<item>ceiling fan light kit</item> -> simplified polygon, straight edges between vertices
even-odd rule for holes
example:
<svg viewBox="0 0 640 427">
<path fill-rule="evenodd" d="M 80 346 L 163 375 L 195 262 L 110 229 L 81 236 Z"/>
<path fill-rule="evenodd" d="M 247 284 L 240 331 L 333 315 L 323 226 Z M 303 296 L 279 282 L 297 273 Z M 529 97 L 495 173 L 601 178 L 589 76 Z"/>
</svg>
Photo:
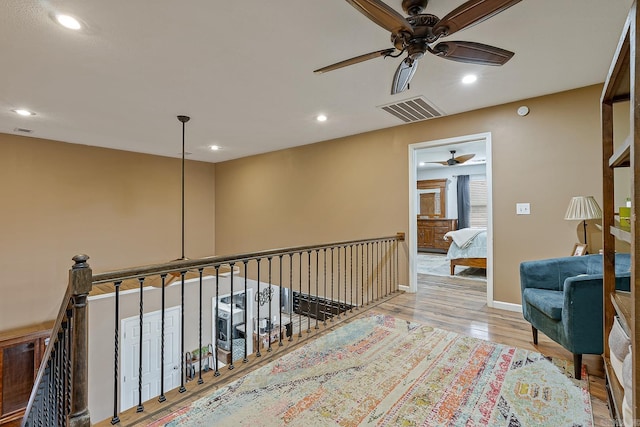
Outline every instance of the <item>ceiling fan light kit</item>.
<svg viewBox="0 0 640 427">
<path fill-rule="evenodd" d="M 394 75 L 391 91 L 392 96 L 409 88 L 410 82 L 417 68 L 418 61 L 428 52 L 436 56 L 454 61 L 473 64 L 501 66 L 511 59 L 514 53 L 504 49 L 476 42 L 460 41 L 445 41 L 435 44 L 440 38 L 449 36 L 459 31 L 484 21 L 514 5 L 522 0 L 470 0 L 464 3 L 441 19 L 435 15 L 422 13 L 428 4 L 428 0 L 402 0 L 402 8 L 409 16 L 405 18 L 381 0 L 345 0 L 373 22 L 391 33 L 391 42 L 394 48 L 380 50 L 349 59 L 315 70 L 316 73 L 323 73 L 379 57 L 397 57 L 407 53 L 406 58 L 401 61 Z M 396 50 L 401 52 L 394 54 Z"/>
</svg>

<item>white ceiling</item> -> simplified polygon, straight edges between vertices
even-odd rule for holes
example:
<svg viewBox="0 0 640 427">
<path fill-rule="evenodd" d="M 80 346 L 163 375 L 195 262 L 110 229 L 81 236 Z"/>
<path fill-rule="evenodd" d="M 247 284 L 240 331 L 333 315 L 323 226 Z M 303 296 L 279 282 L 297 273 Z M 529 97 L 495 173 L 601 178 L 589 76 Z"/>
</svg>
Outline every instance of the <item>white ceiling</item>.
<svg viewBox="0 0 640 427">
<path fill-rule="evenodd" d="M 603 82 L 632 0 L 525 0 L 493 18 L 447 38 L 485 43 L 514 51 L 517 55 L 503 67 L 484 67 L 450 61 L 430 55 L 422 59 L 409 91 L 393 96 L 389 94 L 392 77 L 400 59 L 376 59 L 316 76 L 313 70 L 350 57 L 390 47 L 389 34 L 369 20 L 344 0 L 277 0 L 244 2 L 231 0 L 2 0 L 0 7 L 0 77 L 0 132 L 16 134 L 15 128 L 31 129 L 34 137 L 176 157 L 181 154 L 181 126 L 175 115 L 184 114 L 192 117 L 186 128 L 186 150 L 194 153 L 188 158 L 216 162 L 403 124 L 400 120 L 380 110 L 376 106 L 422 95 L 447 115 Z M 80 18 L 88 27 L 79 33 L 58 26 L 49 16 L 58 11 Z M 442 17 L 464 1 L 460 0 L 431 0 L 426 12 Z M 476 72 L 480 78 L 474 86 L 462 86 L 458 80 L 468 72 Z M 10 110 L 23 107 L 35 111 L 37 116 L 22 118 Z M 315 122 L 315 116 L 322 112 L 330 118 L 326 123 Z M 215 153 L 206 148 L 215 143 L 224 149 Z M 388 3 L 401 12 L 399 0 Z"/>
</svg>

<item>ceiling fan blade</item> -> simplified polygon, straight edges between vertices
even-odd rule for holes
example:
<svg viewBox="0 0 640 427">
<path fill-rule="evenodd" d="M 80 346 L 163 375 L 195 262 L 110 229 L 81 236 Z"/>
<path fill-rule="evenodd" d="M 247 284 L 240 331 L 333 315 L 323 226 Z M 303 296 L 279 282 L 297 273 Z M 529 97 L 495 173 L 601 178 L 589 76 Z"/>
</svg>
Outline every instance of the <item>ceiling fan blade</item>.
<svg viewBox="0 0 640 427">
<path fill-rule="evenodd" d="M 392 95 L 402 92 L 407 89 L 412 78 L 417 68 L 418 61 L 407 58 L 401 62 L 395 73 L 393 80 L 391 92 Z"/>
<path fill-rule="evenodd" d="M 425 163 L 429 163 L 438 164 L 445 166 L 449 165 L 448 164 L 448 161 L 432 161 L 428 162 Z"/>
<path fill-rule="evenodd" d="M 437 44 L 430 52 L 440 57 L 455 61 L 483 65 L 492 65 L 499 66 L 504 64 L 514 56 L 513 52 L 496 47 L 475 42 L 457 41 L 445 41 Z"/>
<path fill-rule="evenodd" d="M 458 164 L 464 163 L 474 157 L 475 157 L 475 154 L 467 154 L 469 155 L 464 155 L 456 157 L 454 159 Z"/>
<path fill-rule="evenodd" d="M 406 19 L 391 7 L 379 0 L 345 0 L 349 3 L 372 21 L 383 28 L 394 34 L 403 31 L 413 34 L 413 28 Z"/>
<path fill-rule="evenodd" d="M 458 31 L 483 21 L 505 10 L 521 1 L 522 0 L 470 0 L 455 9 L 440 20 L 433 28 L 433 33 L 437 36 L 448 36 Z"/>
<path fill-rule="evenodd" d="M 395 48 L 390 48 L 381 50 L 362 55 L 333 64 L 313 71 L 316 73 L 322 73 L 330 71 L 351 65 L 371 59 L 373 59 L 381 56 L 385 57 L 389 55 L 395 51 Z"/>
</svg>

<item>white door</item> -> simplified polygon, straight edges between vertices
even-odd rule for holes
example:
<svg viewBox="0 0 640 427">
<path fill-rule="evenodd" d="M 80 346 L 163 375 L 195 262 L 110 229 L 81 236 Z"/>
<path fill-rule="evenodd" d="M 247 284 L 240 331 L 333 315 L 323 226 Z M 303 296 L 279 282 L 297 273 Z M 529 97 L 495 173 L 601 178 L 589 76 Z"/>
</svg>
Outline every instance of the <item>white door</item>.
<svg viewBox="0 0 640 427">
<path fill-rule="evenodd" d="M 139 404 L 138 386 L 139 382 L 140 328 L 138 316 L 122 320 L 122 349 L 121 364 L 122 368 L 121 381 L 121 404 L 120 413 Z M 143 314 L 142 341 L 142 402 L 160 395 L 161 353 L 161 311 Z M 165 334 L 164 369 L 164 392 L 180 386 L 180 307 L 176 306 L 165 310 Z"/>
</svg>

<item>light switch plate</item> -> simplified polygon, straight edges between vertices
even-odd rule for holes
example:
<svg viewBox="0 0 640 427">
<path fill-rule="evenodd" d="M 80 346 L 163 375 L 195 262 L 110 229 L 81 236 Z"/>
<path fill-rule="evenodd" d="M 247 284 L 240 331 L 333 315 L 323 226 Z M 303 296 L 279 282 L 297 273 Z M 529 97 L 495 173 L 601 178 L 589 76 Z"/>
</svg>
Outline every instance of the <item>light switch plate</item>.
<svg viewBox="0 0 640 427">
<path fill-rule="evenodd" d="M 517 203 L 516 206 L 516 213 L 519 215 L 529 215 L 530 213 L 530 203 Z"/>
</svg>

